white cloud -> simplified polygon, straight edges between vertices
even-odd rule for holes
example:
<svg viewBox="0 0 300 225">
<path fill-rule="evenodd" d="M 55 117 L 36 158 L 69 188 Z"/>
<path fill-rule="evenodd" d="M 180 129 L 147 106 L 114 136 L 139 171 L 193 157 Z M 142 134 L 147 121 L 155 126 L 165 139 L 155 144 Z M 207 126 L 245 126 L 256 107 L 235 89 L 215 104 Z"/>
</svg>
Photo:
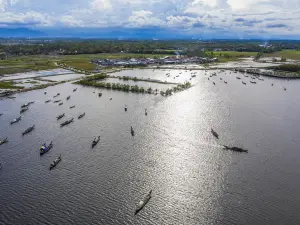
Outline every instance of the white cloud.
<svg viewBox="0 0 300 225">
<path fill-rule="evenodd" d="M 111 9 L 112 8 L 112 4 L 111 4 L 110 0 L 94 0 L 89 4 L 91 5 L 91 9 L 94 10 L 102 11 Z"/>
<path fill-rule="evenodd" d="M 53 0 L 49 1 L 35 0 L 0 0 L 0 25 L 24 24 L 30 26 L 57 26 L 84 27 L 131 27 L 158 26 L 164 28 L 180 28 L 182 32 L 188 31 L 196 34 L 206 30 L 222 30 L 228 32 L 233 32 L 243 35 L 249 33 L 261 33 L 280 34 L 280 32 L 287 34 L 300 34 L 300 10 L 300 0 L 194 0 L 85 0 Z"/>
</svg>

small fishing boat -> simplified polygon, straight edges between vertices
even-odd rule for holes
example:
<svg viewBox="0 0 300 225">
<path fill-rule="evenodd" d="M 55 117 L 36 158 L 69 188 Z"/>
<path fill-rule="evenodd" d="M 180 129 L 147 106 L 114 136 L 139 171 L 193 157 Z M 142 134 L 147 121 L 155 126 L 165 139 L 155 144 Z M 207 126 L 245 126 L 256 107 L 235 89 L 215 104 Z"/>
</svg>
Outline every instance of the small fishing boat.
<svg viewBox="0 0 300 225">
<path fill-rule="evenodd" d="M 34 124 L 33 126 L 32 126 L 25 130 L 22 134 L 22 136 L 29 133 L 34 130 L 35 126 Z"/>
<path fill-rule="evenodd" d="M 210 80 L 209 77 L 208 80 Z"/>
<path fill-rule="evenodd" d="M 257 79 L 263 81 L 265 80 L 261 78 L 260 78 Z"/>
<path fill-rule="evenodd" d="M 75 108 L 75 105 L 74 105 L 70 107 L 70 109 Z"/>
<path fill-rule="evenodd" d="M 131 128 L 131 135 L 134 136 L 135 135 L 132 125 Z"/>
<path fill-rule="evenodd" d="M 74 118 L 73 118 L 69 120 L 67 120 L 61 124 L 61 127 L 65 126 L 73 122 L 74 120 Z"/>
<path fill-rule="evenodd" d="M 69 100 L 71 96 L 69 96 L 65 99 L 68 100 Z"/>
<path fill-rule="evenodd" d="M 221 80 L 222 80 L 221 76 L 220 79 Z"/>
<path fill-rule="evenodd" d="M 47 101 L 44 102 L 47 103 L 51 102 L 51 100 L 47 100 Z"/>
<path fill-rule="evenodd" d="M 62 102 L 58 104 L 60 105 L 59 106 L 63 105 L 63 102 Z"/>
<path fill-rule="evenodd" d="M 45 142 L 41 147 L 40 150 L 40 155 L 42 155 L 49 151 L 53 146 L 53 143 L 52 140 L 48 146 Z"/>
<path fill-rule="evenodd" d="M 191 77 L 196 77 L 196 75 L 192 75 Z"/>
<path fill-rule="evenodd" d="M 250 77 L 247 75 L 245 75 L 245 77 Z"/>
<path fill-rule="evenodd" d="M 21 105 L 21 108 L 25 108 L 29 106 L 31 104 L 29 103 Z"/>
<path fill-rule="evenodd" d="M 238 79 L 242 79 L 240 77 L 236 77 Z"/>
<path fill-rule="evenodd" d="M 59 96 L 60 94 L 61 93 L 56 93 L 58 94 L 52 97 L 55 98 Z"/>
<path fill-rule="evenodd" d="M 213 135 L 214 136 L 218 139 L 219 139 L 219 134 L 218 136 L 217 132 L 215 132 L 211 127 L 211 132 Z"/>
<path fill-rule="evenodd" d="M 29 109 L 27 106 L 26 108 L 22 108 L 20 112 L 21 114 L 25 112 Z"/>
<path fill-rule="evenodd" d="M 0 116 L 4 115 L 2 114 L 4 113 L 0 113 Z"/>
<path fill-rule="evenodd" d="M 101 97 L 102 95 L 102 93 L 98 93 L 98 96 Z"/>
<path fill-rule="evenodd" d="M 284 88 L 284 92 L 285 91 L 288 89 Z"/>
<path fill-rule="evenodd" d="M 248 153 L 248 150 L 237 147 L 231 147 L 224 145 L 223 144 L 223 148 L 226 150 L 229 150 L 239 152 L 243 152 Z"/>
<path fill-rule="evenodd" d="M 125 112 L 127 112 L 127 105 L 125 105 Z"/>
<path fill-rule="evenodd" d="M 224 81 L 225 84 L 227 84 L 227 81 Z"/>
<path fill-rule="evenodd" d="M 242 80 L 242 84 L 246 85 L 247 84 L 243 81 Z"/>
<path fill-rule="evenodd" d="M 20 121 L 22 117 L 21 116 L 17 118 L 15 118 L 12 122 L 11 120 L 11 125 Z"/>
<path fill-rule="evenodd" d="M 212 83 L 215 85 L 215 82 Z"/>
<path fill-rule="evenodd" d="M 8 138 L 6 137 L 5 139 L 1 140 L 0 141 L 0 145 L 4 144 L 8 142 Z"/>
<path fill-rule="evenodd" d="M 35 101 L 32 101 L 28 103 L 30 105 L 35 103 Z"/>
<path fill-rule="evenodd" d="M 55 159 L 50 165 L 49 171 L 50 170 L 52 170 L 55 166 L 56 168 L 56 166 L 61 160 L 61 155 Z"/>
<path fill-rule="evenodd" d="M 73 89 L 73 92 L 76 92 L 77 90 L 77 88 Z"/>
<path fill-rule="evenodd" d="M 147 109 L 145 109 L 145 114 L 147 117 Z"/>
<path fill-rule="evenodd" d="M 271 86 L 274 86 L 274 84 L 271 84 Z"/>
<path fill-rule="evenodd" d="M 109 99 L 112 100 L 112 98 Z"/>
<path fill-rule="evenodd" d="M 256 82 L 254 81 L 250 81 L 250 83 L 256 84 Z"/>
<path fill-rule="evenodd" d="M 44 94 L 46 95 L 47 93 L 45 90 Z"/>
<path fill-rule="evenodd" d="M 85 115 L 85 113 L 83 113 L 79 115 L 78 118 L 79 119 L 83 118 Z"/>
<path fill-rule="evenodd" d="M 64 113 L 62 114 L 61 114 L 57 116 L 57 120 L 59 120 L 65 116 L 65 113 Z"/>
<path fill-rule="evenodd" d="M 62 102 L 60 101 L 62 100 L 57 100 L 52 103 L 55 103 Z"/>
<path fill-rule="evenodd" d="M 93 148 L 97 145 L 100 140 L 100 136 L 96 137 L 95 137 L 92 143 L 92 148 Z"/>
<path fill-rule="evenodd" d="M 139 202 L 137 206 L 135 211 L 135 215 L 145 207 L 145 206 L 149 201 L 151 197 L 152 191 L 151 189 L 149 192 L 142 201 Z"/>
</svg>

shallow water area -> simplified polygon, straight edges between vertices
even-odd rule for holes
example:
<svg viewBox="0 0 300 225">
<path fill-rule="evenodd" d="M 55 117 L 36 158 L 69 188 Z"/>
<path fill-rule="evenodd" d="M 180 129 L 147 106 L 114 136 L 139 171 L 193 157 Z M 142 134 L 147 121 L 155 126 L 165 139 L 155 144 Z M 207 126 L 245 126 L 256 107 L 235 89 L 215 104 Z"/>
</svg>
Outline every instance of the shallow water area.
<svg viewBox="0 0 300 225">
<path fill-rule="evenodd" d="M 113 75 L 140 77 L 162 80 L 169 78 L 165 74 L 170 73 L 169 80 L 182 82 L 189 79 L 192 72 L 197 74 L 192 80 L 193 86 L 189 89 L 166 97 L 155 95 L 130 93 L 75 85 L 68 82 L 40 90 L 16 94 L 16 100 L 6 99 L 0 101 L 0 139 L 8 136 L 9 142 L 0 146 L 0 161 L 3 166 L 0 172 L 0 224 L 167 224 L 229 224 L 300 224 L 300 218 L 300 178 L 298 170 L 300 163 L 299 147 L 300 143 L 299 132 L 300 97 L 299 92 L 300 80 L 288 80 L 264 77 L 255 84 L 250 83 L 251 75 L 229 71 L 212 71 L 158 70 L 137 69 L 119 72 Z M 152 197 L 144 209 L 134 216 L 135 206 L 152 189 Z M 21 122 L 11 125 L 9 122 L 20 115 L 20 105 L 31 101 L 35 101 L 23 115 Z M 221 145 L 238 146 L 249 150 L 248 154 L 222 150 Z M 53 141 L 54 147 L 43 156 L 39 156 L 39 149 L 43 143 Z M 63 159 L 53 170 L 49 171 L 50 163 L 61 154 Z M 35 128 L 32 132 L 22 137 L 21 133 L 35 123 Z M 60 123 L 74 117 L 74 122 L 64 127 L 60 127 Z M 99 142 L 92 150 L 92 140 L 98 135 L 102 136 Z M 221 136 L 217 140 L 211 133 L 211 127 Z M 55 117 L 64 112 L 66 116 L 58 122 Z M 132 125 L 136 136 L 131 136 L 130 129 Z M 76 118 L 83 112 L 87 114 L 81 119 Z M 54 100 L 61 100 L 64 104 L 59 106 Z M 61 93 L 58 97 L 53 98 L 57 93 Z M 103 97 L 97 96 L 100 91 Z M 216 76 L 209 77 L 215 72 Z M 72 97 L 67 101 L 67 96 Z"/>
</svg>

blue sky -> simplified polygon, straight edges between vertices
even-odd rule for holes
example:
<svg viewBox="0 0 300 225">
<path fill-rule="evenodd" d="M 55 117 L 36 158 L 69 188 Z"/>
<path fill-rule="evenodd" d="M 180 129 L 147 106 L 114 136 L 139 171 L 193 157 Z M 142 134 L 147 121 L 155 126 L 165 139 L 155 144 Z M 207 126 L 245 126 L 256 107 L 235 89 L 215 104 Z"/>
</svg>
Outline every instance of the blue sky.
<svg viewBox="0 0 300 225">
<path fill-rule="evenodd" d="M 216 33 L 220 36 L 229 34 L 237 38 L 258 37 L 266 38 L 287 37 L 291 37 L 300 38 L 300 0 L 0 0 L 0 27 L 27 27 L 39 29 L 60 28 L 107 28 L 132 29 L 152 27 L 179 32 L 197 37 L 200 34 L 212 34 Z"/>
</svg>

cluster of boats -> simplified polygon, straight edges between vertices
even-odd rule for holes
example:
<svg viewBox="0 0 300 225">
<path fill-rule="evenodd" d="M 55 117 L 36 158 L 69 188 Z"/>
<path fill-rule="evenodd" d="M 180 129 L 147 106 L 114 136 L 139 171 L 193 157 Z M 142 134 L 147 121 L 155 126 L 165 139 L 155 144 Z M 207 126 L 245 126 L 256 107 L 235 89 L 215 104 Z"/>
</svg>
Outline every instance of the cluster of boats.
<svg viewBox="0 0 300 225">
<path fill-rule="evenodd" d="M 238 152 L 248 153 L 248 150 L 242 148 L 236 147 L 230 147 L 226 145 L 222 145 L 223 149 L 225 150 L 229 150 L 233 151 Z M 215 130 L 211 128 L 211 132 L 212 134 L 215 138 L 219 139 L 219 135 Z"/>
</svg>

